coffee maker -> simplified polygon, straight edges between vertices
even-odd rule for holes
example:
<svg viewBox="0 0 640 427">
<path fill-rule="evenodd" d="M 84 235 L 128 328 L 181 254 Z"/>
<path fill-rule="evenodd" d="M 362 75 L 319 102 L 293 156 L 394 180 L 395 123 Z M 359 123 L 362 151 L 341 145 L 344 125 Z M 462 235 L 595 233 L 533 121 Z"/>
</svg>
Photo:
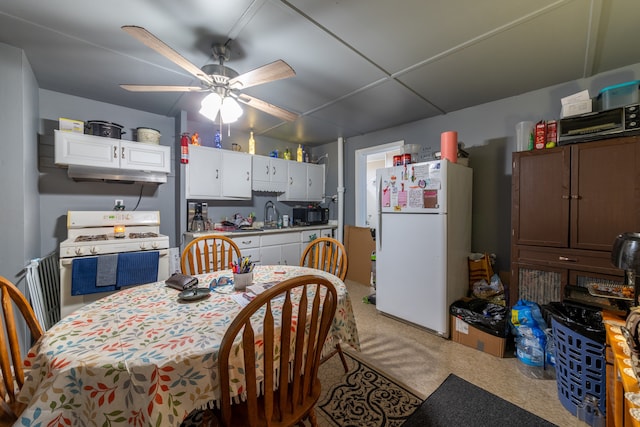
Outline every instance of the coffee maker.
<svg viewBox="0 0 640 427">
<path fill-rule="evenodd" d="M 205 202 L 188 202 L 187 225 L 187 232 L 201 232 L 206 230 L 208 222 L 208 204 Z"/>
</svg>

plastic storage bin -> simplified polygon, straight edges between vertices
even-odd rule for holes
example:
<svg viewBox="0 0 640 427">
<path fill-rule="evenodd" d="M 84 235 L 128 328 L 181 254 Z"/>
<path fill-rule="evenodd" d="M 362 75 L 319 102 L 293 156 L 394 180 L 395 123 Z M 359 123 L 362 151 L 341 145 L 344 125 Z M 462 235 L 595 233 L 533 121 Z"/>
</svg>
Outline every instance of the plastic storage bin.
<svg viewBox="0 0 640 427">
<path fill-rule="evenodd" d="M 605 414 L 606 386 L 606 365 L 604 340 L 599 342 L 579 333 L 563 322 L 559 316 L 552 316 L 552 327 L 556 349 L 556 376 L 559 399 L 565 408 L 576 417 L 578 408 L 582 405 L 588 395 L 597 399 L 599 412 Z M 590 424 L 595 420 L 587 419 L 586 421 Z"/>
<path fill-rule="evenodd" d="M 640 81 L 637 80 L 607 87 L 601 90 L 597 98 L 600 111 L 621 107 L 633 104 L 638 104 L 640 100 Z"/>
</svg>

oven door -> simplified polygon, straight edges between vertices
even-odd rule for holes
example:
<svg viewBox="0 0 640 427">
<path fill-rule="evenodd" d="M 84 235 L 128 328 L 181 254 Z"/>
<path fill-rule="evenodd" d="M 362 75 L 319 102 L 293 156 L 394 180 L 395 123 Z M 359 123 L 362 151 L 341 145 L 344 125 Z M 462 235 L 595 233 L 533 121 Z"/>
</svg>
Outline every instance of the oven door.
<svg viewBox="0 0 640 427">
<path fill-rule="evenodd" d="M 166 280 L 169 276 L 169 249 L 161 249 L 156 251 L 128 252 L 117 254 L 111 254 L 92 257 L 83 257 L 61 258 L 59 262 L 60 270 L 60 302 L 61 318 L 88 304 L 117 291 L 122 288 L 144 283 Z M 156 258 L 150 255 L 157 253 L 157 275 L 151 277 L 149 274 L 138 276 L 136 270 L 132 269 L 132 274 L 122 276 L 118 279 L 116 270 L 116 281 L 120 280 L 123 285 L 115 284 L 113 277 L 113 262 L 139 262 L 141 258 L 134 258 L 135 253 L 151 256 L 147 260 Z M 100 261 L 100 269 L 98 272 L 98 261 Z M 76 259 L 76 268 L 73 267 Z"/>
</svg>

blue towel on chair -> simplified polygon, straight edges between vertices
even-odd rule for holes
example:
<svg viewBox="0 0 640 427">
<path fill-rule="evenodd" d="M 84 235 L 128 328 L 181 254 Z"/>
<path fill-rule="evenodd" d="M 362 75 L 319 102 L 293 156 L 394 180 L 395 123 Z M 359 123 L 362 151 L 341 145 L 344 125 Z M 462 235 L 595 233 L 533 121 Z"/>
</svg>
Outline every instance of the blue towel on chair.
<svg viewBox="0 0 640 427">
<path fill-rule="evenodd" d="M 118 255 L 117 270 L 117 276 L 116 287 L 134 285 L 153 282 L 157 281 L 159 256 L 159 251 L 144 251 L 140 252 L 122 253 Z"/>
<path fill-rule="evenodd" d="M 96 285 L 97 287 L 112 286 L 116 286 L 117 276 L 117 270 L 118 254 L 110 254 L 108 255 L 102 255 L 98 257 L 97 262 Z"/>
</svg>

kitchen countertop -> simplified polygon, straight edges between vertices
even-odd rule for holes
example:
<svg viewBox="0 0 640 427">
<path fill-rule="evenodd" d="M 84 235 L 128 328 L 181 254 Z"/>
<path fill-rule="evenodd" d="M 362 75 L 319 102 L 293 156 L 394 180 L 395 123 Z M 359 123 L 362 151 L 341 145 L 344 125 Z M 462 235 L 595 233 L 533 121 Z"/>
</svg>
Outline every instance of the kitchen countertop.
<svg viewBox="0 0 640 427">
<path fill-rule="evenodd" d="M 278 228 L 268 228 L 264 229 L 260 228 L 254 229 L 249 229 L 230 231 L 223 231 L 213 230 L 201 232 L 186 232 L 185 234 L 192 238 L 196 238 L 201 236 L 213 234 L 229 236 L 230 237 L 244 235 L 261 235 L 304 231 L 337 228 L 337 224 L 324 224 L 322 225 L 298 226 Z"/>
</svg>

